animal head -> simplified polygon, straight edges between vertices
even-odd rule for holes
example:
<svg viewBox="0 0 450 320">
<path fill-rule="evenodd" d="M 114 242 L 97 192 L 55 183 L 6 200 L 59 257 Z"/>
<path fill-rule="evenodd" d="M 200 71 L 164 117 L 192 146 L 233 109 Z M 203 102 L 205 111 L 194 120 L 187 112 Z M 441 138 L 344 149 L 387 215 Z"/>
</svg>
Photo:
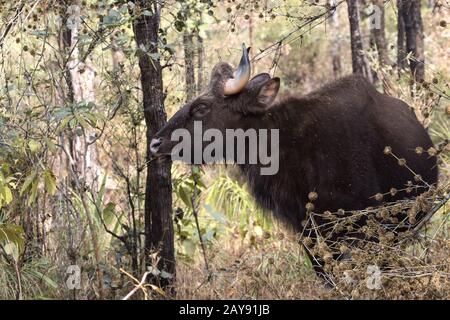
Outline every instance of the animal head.
<svg viewBox="0 0 450 320">
<path fill-rule="evenodd" d="M 212 71 L 209 85 L 203 92 L 183 106 L 153 138 L 150 145 L 150 150 L 154 156 L 169 156 L 177 142 L 172 140 L 172 133 L 178 129 L 184 129 L 194 137 L 194 122 L 201 123 L 203 132 L 209 129 L 219 130 L 223 134 L 226 129 L 244 129 L 251 128 L 251 119 L 265 114 L 276 97 L 280 86 L 280 78 L 272 78 L 266 73 L 261 73 L 250 79 L 251 67 L 248 53 L 250 49 L 243 44 L 243 53 L 238 67 L 234 70 L 232 66 L 225 62 L 221 62 L 215 65 Z M 201 147 L 205 148 L 206 144 Z"/>
</svg>

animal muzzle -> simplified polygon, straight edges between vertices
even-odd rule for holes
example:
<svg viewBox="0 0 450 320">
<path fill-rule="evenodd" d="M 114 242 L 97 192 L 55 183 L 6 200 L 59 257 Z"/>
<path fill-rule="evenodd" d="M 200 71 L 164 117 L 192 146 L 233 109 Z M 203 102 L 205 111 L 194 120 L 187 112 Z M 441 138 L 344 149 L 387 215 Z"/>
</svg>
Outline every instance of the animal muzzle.
<svg viewBox="0 0 450 320">
<path fill-rule="evenodd" d="M 150 151 L 153 156 L 157 155 L 159 150 L 162 143 L 162 139 L 160 138 L 153 138 L 150 143 Z"/>
</svg>

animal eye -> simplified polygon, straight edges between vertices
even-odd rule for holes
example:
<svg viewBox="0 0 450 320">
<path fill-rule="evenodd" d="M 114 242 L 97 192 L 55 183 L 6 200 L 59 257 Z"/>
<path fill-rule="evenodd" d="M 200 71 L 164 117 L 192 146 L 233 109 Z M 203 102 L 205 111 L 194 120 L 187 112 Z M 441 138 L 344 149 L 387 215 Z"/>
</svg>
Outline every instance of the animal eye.
<svg viewBox="0 0 450 320">
<path fill-rule="evenodd" d="M 199 118 L 205 116 L 210 111 L 210 107 L 206 105 L 202 104 L 195 106 L 192 111 L 192 115 L 197 118 Z"/>
</svg>

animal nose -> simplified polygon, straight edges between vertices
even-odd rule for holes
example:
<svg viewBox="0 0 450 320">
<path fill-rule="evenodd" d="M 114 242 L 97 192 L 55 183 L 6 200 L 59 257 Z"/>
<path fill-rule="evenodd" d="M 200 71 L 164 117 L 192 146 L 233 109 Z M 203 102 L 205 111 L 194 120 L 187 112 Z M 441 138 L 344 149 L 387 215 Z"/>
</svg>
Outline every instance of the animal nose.
<svg viewBox="0 0 450 320">
<path fill-rule="evenodd" d="M 160 146 L 162 142 L 162 139 L 160 138 L 155 138 L 151 140 L 150 146 L 150 150 L 153 155 L 157 153 Z"/>
</svg>

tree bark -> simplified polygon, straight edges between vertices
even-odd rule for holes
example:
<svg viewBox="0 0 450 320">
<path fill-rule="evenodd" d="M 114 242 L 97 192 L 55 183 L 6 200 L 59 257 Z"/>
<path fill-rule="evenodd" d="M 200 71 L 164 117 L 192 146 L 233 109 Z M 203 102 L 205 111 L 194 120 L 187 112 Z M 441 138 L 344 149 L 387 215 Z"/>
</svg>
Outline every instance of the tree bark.
<svg viewBox="0 0 450 320">
<path fill-rule="evenodd" d="M 66 3 L 65 11 L 62 15 L 62 46 L 66 54 L 69 54 L 65 68 L 65 75 L 68 93 L 65 103 L 72 104 L 95 101 L 94 86 L 94 80 L 95 74 L 88 57 L 85 63 L 79 61 L 78 36 L 81 20 L 81 0 L 73 0 Z M 69 151 L 74 162 L 67 161 L 69 168 L 71 183 L 80 196 L 86 216 L 90 232 L 96 266 L 99 295 L 100 300 L 104 298 L 103 277 L 103 272 L 100 266 L 100 248 L 97 231 L 90 215 L 91 213 L 86 198 L 85 185 L 90 186 L 95 193 L 96 190 L 94 186 L 100 169 L 97 159 L 97 151 L 93 145 L 89 145 L 91 135 L 93 135 L 93 131 L 88 128 L 83 128 L 83 137 L 75 134 L 73 129 L 68 135 Z"/>
<path fill-rule="evenodd" d="M 123 65 L 124 54 L 117 44 L 117 31 L 112 34 L 110 39 L 111 41 L 111 53 L 112 61 L 113 71 L 118 72 L 122 69 Z"/>
<path fill-rule="evenodd" d="M 417 82 L 423 81 L 425 76 L 424 63 L 425 65 L 424 46 L 424 42 L 423 27 L 421 15 L 421 0 L 399 0 L 399 9 L 401 9 L 398 14 L 402 16 L 405 31 L 406 43 L 406 53 L 412 53 L 412 58 L 410 62 L 410 70 Z"/>
<path fill-rule="evenodd" d="M 194 98 L 196 89 L 195 75 L 194 64 L 194 50 L 193 35 L 191 31 L 185 30 L 183 34 L 184 57 L 185 63 L 185 82 L 186 100 L 189 101 Z"/>
<path fill-rule="evenodd" d="M 249 45 L 252 49 L 253 45 L 253 29 L 254 29 L 252 16 L 253 16 L 251 12 L 249 12 L 248 26 L 249 30 Z"/>
<path fill-rule="evenodd" d="M 371 80 L 371 73 L 370 69 L 367 64 L 363 52 L 363 44 L 361 35 L 360 24 L 360 17 L 358 1 L 356 0 L 347 0 L 348 13 L 349 19 L 351 38 L 352 65 L 353 73 L 363 74 L 367 79 Z"/>
<path fill-rule="evenodd" d="M 203 39 L 197 32 L 197 65 L 198 69 L 197 76 L 197 94 L 199 94 L 203 89 L 203 85 L 204 79 L 203 75 L 204 57 L 204 48 Z"/>
<path fill-rule="evenodd" d="M 386 65 L 393 65 L 388 55 L 388 53 L 385 32 L 385 19 L 384 0 L 373 0 L 373 4 L 375 12 L 373 13 L 380 16 L 374 18 L 377 19 L 376 23 L 380 25 L 375 25 L 373 29 L 375 42 L 378 54 L 378 59 L 381 66 Z"/>
<path fill-rule="evenodd" d="M 333 69 L 334 78 L 336 79 L 340 77 L 342 73 L 341 52 L 341 41 L 339 31 L 339 18 L 337 8 L 332 13 L 329 21 L 330 28 L 332 33 L 331 48 L 332 65 Z M 331 7 L 336 6 L 336 0 L 330 0 L 329 3 Z"/>
<path fill-rule="evenodd" d="M 167 160 L 152 160 L 150 149 L 150 142 L 154 135 L 166 122 L 166 115 L 164 104 L 162 69 L 159 58 L 152 58 L 146 53 L 158 54 L 158 35 L 161 7 L 156 0 L 138 0 L 136 4 L 136 15 L 133 27 L 137 46 L 146 52 L 141 52 L 139 56 L 139 64 L 141 72 L 141 83 L 143 95 L 143 109 L 147 130 L 146 134 L 147 142 L 147 149 L 146 153 L 147 161 L 147 172 L 144 213 L 145 217 L 145 260 L 147 266 L 157 266 L 158 270 L 167 272 L 173 277 L 153 277 L 149 280 L 161 287 L 168 288 L 175 276 L 174 241 L 172 210 L 171 161 Z M 141 14 L 145 10 L 149 11 L 153 15 Z"/>
<path fill-rule="evenodd" d="M 397 3 L 397 8 L 398 12 L 397 17 L 397 32 L 398 30 L 397 37 L 397 67 L 399 72 L 402 70 L 406 69 L 406 60 L 405 62 L 406 57 L 405 34 L 405 28 L 402 14 L 403 12 L 403 2 L 402 0 L 398 0 Z"/>
</svg>

